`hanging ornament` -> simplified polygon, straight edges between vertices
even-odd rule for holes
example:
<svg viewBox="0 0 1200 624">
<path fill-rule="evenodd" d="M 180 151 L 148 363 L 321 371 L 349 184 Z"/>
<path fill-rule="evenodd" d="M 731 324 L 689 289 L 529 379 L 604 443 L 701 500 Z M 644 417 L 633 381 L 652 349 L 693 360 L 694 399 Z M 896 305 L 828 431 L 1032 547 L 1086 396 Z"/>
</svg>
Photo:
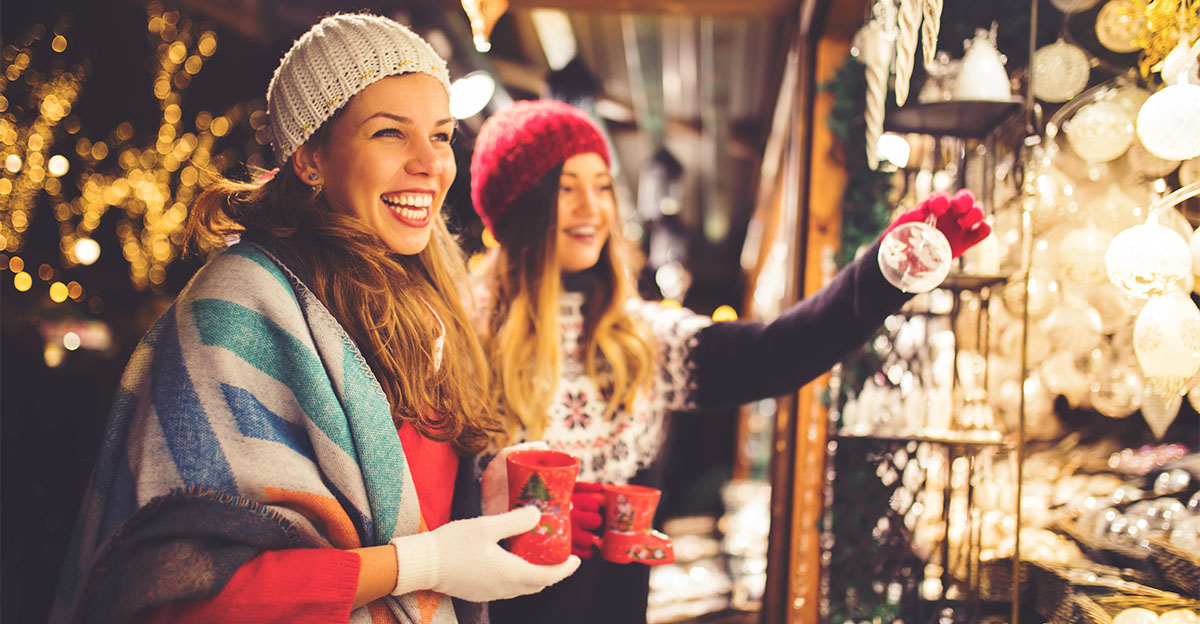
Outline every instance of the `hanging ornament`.
<svg viewBox="0 0 1200 624">
<path fill-rule="evenodd" d="M 1130 323 L 1133 312 L 1132 301 L 1121 289 L 1109 282 L 1105 281 L 1087 289 L 1084 294 L 1085 299 L 1099 313 L 1101 320 L 1101 332 L 1106 335 L 1114 333 L 1117 329 Z"/>
<path fill-rule="evenodd" d="M 1052 4 L 1064 14 L 1076 13 L 1088 10 L 1098 3 L 1099 0 L 1051 0 Z"/>
<path fill-rule="evenodd" d="M 1129 114 L 1131 118 L 1136 118 L 1141 107 L 1151 94 L 1151 92 L 1134 84 L 1129 84 L 1118 88 L 1113 94 L 1112 101 L 1116 103 L 1126 110 Z"/>
<path fill-rule="evenodd" d="M 1155 392 L 1151 386 L 1147 385 L 1142 400 L 1140 408 L 1143 417 L 1156 439 L 1160 439 L 1175 419 L 1182 404 L 1183 396 L 1179 394 L 1164 395 Z"/>
<path fill-rule="evenodd" d="M 1145 378 L 1156 393 L 1164 397 L 1179 396 L 1186 390 L 1189 381 L 1200 369 L 1200 312 L 1186 295 L 1176 292 L 1165 295 L 1152 297 L 1139 314 L 1135 322 L 1133 340 L 1134 351 Z"/>
<path fill-rule="evenodd" d="M 1069 282 L 1085 286 L 1097 285 L 1107 281 L 1107 274 L 1104 262 L 1104 254 L 1112 240 L 1113 236 L 1099 228 L 1093 223 L 1089 222 L 1082 227 L 1071 230 L 1056 247 L 1058 260 L 1059 273 Z"/>
<path fill-rule="evenodd" d="M 1140 408 L 1145 390 L 1143 380 L 1139 372 L 1131 367 L 1115 361 L 1106 361 L 1096 370 L 1092 371 L 1093 382 L 1090 389 L 1089 402 L 1098 412 L 1107 417 L 1116 419 L 1128 417 Z"/>
<path fill-rule="evenodd" d="M 1187 244 L 1174 230 L 1158 224 L 1157 217 L 1152 217 L 1146 223 L 1123 231 L 1114 238 L 1105 254 L 1105 262 L 1109 280 L 1131 296 L 1161 295 L 1180 290 L 1186 285 L 1186 292 L 1191 290 L 1191 256 Z"/>
<path fill-rule="evenodd" d="M 1186 186 L 1200 181 L 1200 157 L 1184 160 L 1179 169 L 1179 176 L 1181 185 Z"/>
<path fill-rule="evenodd" d="M 1028 287 L 1028 315 L 1031 321 L 1045 317 L 1057 306 L 1061 299 L 1059 284 L 1045 269 L 1035 268 L 1029 272 Z M 1024 282 L 1019 278 L 1015 278 L 1007 284 L 1003 291 L 1002 300 L 1005 306 L 1010 313 L 1019 318 L 1024 312 L 1025 300 L 1022 287 Z"/>
<path fill-rule="evenodd" d="M 895 70 L 896 76 L 894 85 L 897 106 L 903 106 L 907 100 L 915 58 L 915 53 L 920 31 L 920 23 L 922 16 L 923 0 L 900 0 L 900 4 L 898 16 L 898 35 L 895 48 Z"/>
<path fill-rule="evenodd" d="M 923 0 L 923 19 L 921 29 L 923 53 L 923 61 L 926 66 L 933 64 L 936 55 L 942 10 L 943 6 L 943 0 Z"/>
<path fill-rule="evenodd" d="M 1193 285 L 1193 290 L 1200 289 L 1200 228 L 1197 229 L 1190 238 L 1189 247 L 1192 259 Z"/>
<path fill-rule="evenodd" d="M 932 223 L 916 221 L 902 224 L 894 228 L 882 239 L 877 260 L 884 277 L 903 292 L 914 293 L 926 292 L 940 285 L 948 275 L 952 262 L 952 253 L 946 237 Z M 936 223 L 936 217 L 929 218 Z"/>
<path fill-rule="evenodd" d="M 1064 102 L 1078 95 L 1087 85 L 1090 73 L 1090 65 L 1087 54 L 1080 48 L 1061 39 L 1039 49 L 1034 54 L 1032 64 L 1032 80 L 1031 84 L 1035 97 L 1047 102 Z"/>
<path fill-rule="evenodd" d="M 1096 19 L 1095 30 L 1099 41 L 1105 48 L 1118 53 L 1127 53 L 1136 51 L 1140 48 L 1134 43 L 1134 38 L 1140 33 L 1146 22 L 1144 14 L 1133 0 L 1110 0 L 1101 9 Z"/>
<path fill-rule="evenodd" d="M 1139 110 L 1137 134 L 1149 152 L 1161 158 L 1171 160 L 1185 160 L 1200 156 L 1200 84 L 1196 84 L 1197 59 L 1194 54 L 1200 50 L 1200 41 L 1190 50 L 1186 38 L 1181 38 L 1179 44 L 1164 62 L 1162 77 L 1167 86 L 1150 96 Z"/>
<path fill-rule="evenodd" d="M 891 0 L 882 0 L 876 2 L 873 8 L 873 18 L 855 35 L 855 45 L 860 51 L 860 59 L 865 66 L 867 94 L 865 116 L 866 127 L 865 132 L 867 161 L 870 169 L 877 169 L 879 164 L 878 149 L 879 139 L 882 135 L 887 91 L 887 80 L 890 64 L 893 57 L 894 34 L 897 18 L 895 6 Z"/>
<path fill-rule="evenodd" d="M 1098 101 L 1087 105 L 1077 111 L 1065 127 L 1066 136 L 1073 151 L 1081 158 L 1090 163 L 1101 163 L 1110 161 L 1120 156 L 1128 149 L 1134 138 L 1135 134 L 1133 119 L 1120 105 L 1110 101 Z"/>
<path fill-rule="evenodd" d="M 977 29 L 975 38 L 963 42 L 965 51 L 962 66 L 956 81 L 954 91 L 954 99 L 961 100 L 1004 101 L 1012 98 L 1010 81 L 1004 66 L 1004 61 L 996 47 L 996 34 L 997 24 L 993 23 L 992 30 Z"/>
<path fill-rule="evenodd" d="M 1141 140 L 1137 139 L 1132 142 L 1126 154 L 1130 167 L 1135 171 L 1148 178 L 1158 178 L 1166 176 L 1179 167 L 1181 161 L 1160 158 L 1149 151 L 1144 145 Z"/>
<path fill-rule="evenodd" d="M 1100 315 L 1086 300 L 1077 296 L 1063 297 L 1063 301 L 1041 322 L 1042 329 L 1050 336 L 1057 354 L 1075 356 L 1084 355 L 1099 345 L 1103 339 L 1101 332 L 1102 322 Z"/>
<path fill-rule="evenodd" d="M 491 47 L 490 39 L 494 26 L 508 8 L 508 0 L 462 0 L 461 4 L 468 17 L 473 35 L 473 42 L 477 51 L 483 53 L 490 51 Z"/>
</svg>

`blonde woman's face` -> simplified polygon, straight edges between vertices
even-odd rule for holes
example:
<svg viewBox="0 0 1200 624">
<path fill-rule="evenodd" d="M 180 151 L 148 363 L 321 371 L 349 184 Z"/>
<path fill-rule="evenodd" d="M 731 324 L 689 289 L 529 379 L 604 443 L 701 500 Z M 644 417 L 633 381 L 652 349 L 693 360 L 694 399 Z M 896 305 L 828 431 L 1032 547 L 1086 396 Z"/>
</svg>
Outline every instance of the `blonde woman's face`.
<svg viewBox="0 0 1200 624">
<path fill-rule="evenodd" d="M 451 142 L 456 124 L 449 111 L 448 94 L 437 80 L 424 74 L 414 73 L 385 78 L 367 87 L 350 99 L 341 115 L 332 125 L 328 144 L 315 155 L 315 165 L 328 202 L 334 209 L 354 215 L 367 224 L 395 252 L 408 255 L 417 254 L 427 246 L 434 222 L 457 172 Z"/>
<path fill-rule="evenodd" d="M 595 265 L 605 244 L 608 240 L 610 228 L 615 217 L 615 198 L 612 180 L 608 167 L 599 154 L 587 153 L 574 156 L 564 162 L 560 179 L 558 198 L 557 243 L 557 256 L 561 269 L 565 272 L 577 272 L 585 270 Z"/>
</svg>

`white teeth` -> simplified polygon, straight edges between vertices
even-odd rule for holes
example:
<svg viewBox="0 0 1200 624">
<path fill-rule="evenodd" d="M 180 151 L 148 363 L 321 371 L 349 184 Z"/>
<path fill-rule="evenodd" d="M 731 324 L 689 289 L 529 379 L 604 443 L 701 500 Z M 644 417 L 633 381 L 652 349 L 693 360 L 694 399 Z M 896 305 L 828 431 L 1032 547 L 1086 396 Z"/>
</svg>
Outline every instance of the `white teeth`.
<svg viewBox="0 0 1200 624">
<path fill-rule="evenodd" d="M 581 227 L 569 228 L 564 231 L 569 235 L 574 236 L 593 236 L 597 233 L 597 228 L 593 226 L 579 226 Z"/>
<path fill-rule="evenodd" d="M 425 217 L 427 213 L 425 210 L 416 210 L 402 207 L 400 208 L 393 208 L 394 212 L 405 218 L 415 220 L 419 220 Z"/>
<path fill-rule="evenodd" d="M 390 206 L 395 207 L 404 206 L 418 208 L 427 208 L 432 205 L 433 197 L 431 194 L 423 193 L 401 193 L 399 194 L 391 194 L 382 196 L 383 201 Z"/>
</svg>

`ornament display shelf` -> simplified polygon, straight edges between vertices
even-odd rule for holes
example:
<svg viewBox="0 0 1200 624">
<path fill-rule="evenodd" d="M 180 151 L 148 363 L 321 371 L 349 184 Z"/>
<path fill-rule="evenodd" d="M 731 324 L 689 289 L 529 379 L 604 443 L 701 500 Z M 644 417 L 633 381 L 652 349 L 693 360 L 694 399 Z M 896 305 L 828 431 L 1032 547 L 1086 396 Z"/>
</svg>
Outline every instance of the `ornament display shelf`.
<svg viewBox="0 0 1200 624">
<path fill-rule="evenodd" d="M 1002 285 L 1013 276 L 1009 275 L 972 274 L 951 272 L 939 287 L 946 290 L 959 291 L 976 291 L 989 287 Z"/>
<path fill-rule="evenodd" d="M 884 122 L 884 129 L 892 132 L 934 135 L 964 138 L 983 138 L 1009 117 L 1021 109 L 1022 102 L 1019 98 L 1000 101 L 966 100 L 941 101 L 916 104 L 889 111 Z"/>
<path fill-rule="evenodd" d="M 913 442 L 964 447 L 993 447 L 1012 448 L 1016 445 L 1013 439 L 1003 437 L 999 432 L 982 430 L 978 431 L 971 431 L 920 432 L 909 434 L 865 434 L 842 431 L 837 431 L 831 436 L 835 439 L 860 440 L 875 440 L 883 442 Z"/>
</svg>

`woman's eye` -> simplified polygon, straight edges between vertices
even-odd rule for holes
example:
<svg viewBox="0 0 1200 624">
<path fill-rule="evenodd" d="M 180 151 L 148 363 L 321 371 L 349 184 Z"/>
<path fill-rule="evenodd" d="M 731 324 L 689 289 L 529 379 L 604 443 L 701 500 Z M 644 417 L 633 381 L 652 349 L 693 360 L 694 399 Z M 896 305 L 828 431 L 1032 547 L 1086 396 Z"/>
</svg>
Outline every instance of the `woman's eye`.
<svg viewBox="0 0 1200 624">
<path fill-rule="evenodd" d="M 433 136 L 433 140 L 437 142 L 441 142 L 448 143 L 452 142 L 454 137 L 453 133 L 445 132 L 437 133 Z"/>
<path fill-rule="evenodd" d="M 601 193 L 613 193 L 614 189 L 613 185 L 609 184 L 600 187 L 596 190 Z"/>
<path fill-rule="evenodd" d="M 391 128 L 385 128 L 374 133 L 373 137 L 402 137 L 403 133 L 399 129 Z"/>
<path fill-rule="evenodd" d="M 573 192 L 574 188 L 567 186 L 560 186 L 559 191 L 561 193 L 569 193 Z"/>
</svg>

